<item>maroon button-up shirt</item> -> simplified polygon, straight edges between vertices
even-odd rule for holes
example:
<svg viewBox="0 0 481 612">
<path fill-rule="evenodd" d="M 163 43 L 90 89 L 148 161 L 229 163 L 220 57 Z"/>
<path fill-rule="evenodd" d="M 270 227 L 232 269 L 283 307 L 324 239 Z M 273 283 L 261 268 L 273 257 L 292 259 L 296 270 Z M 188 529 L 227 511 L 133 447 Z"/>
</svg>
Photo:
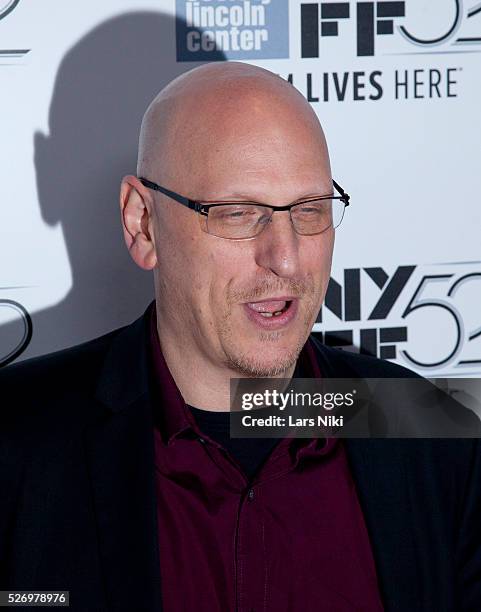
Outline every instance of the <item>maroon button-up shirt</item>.
<svg viewBox="0 0 481 612">
<path fill-rule="evenodd" d="M 236 460 L 219 444 L 202 433 L 178 390 L 162 355 L 157 333 L 154 306 L 151 339 L 154 373 L 158 382 L 155 439 L 156 484 L 161 580 L 164 612 L 213 612 L 356 611 L 377 612 L 382 610 L 374 563 L 366 529 L 342 443 L 338 440 L 305 440 L 286 438 L 278 443 L 250 483 Z M 320 376 L 313 349 L 308 341 L 300 357 L 309 368 L 310 376 Z"/>
</svg>

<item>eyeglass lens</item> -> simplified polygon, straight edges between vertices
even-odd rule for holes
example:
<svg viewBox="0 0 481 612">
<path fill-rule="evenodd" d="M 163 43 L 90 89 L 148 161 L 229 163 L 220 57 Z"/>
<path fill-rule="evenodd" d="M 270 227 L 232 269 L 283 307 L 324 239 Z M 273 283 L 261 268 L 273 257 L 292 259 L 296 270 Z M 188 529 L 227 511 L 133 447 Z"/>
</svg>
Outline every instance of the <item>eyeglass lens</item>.
<svg viewBox="0 0 481 612">
<path fill-rule="evenodd" d="M 270 221 L 274 210 L 268 207 L 255 204 L 233 203 L 209 208 L 207 222 L 207 231 L 211 234 L 221 237 L 233 239 L 240 239 L 253 237 L 259 234 Z M 302 235 L 312 235 L 322 233 L 330 227 L 337 228 L 343 219 L 345 204 L 339 200 L 333 199 L 322 199 L 300 203 L 290 209 L 290 215 L 295 231 Z"/>
</svg>

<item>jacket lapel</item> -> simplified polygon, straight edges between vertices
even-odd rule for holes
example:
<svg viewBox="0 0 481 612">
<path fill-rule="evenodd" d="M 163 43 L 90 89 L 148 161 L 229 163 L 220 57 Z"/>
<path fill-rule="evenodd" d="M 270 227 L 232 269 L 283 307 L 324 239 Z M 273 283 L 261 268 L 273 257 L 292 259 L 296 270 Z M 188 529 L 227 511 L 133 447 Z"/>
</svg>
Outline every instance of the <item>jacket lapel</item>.
<svg viewBox="0 0 481 612">
<path fill-rule="evenodd" d="M 400 612 L 420 610 L 421 600 L 420 567 L 418 554 L 423 548 L 423 542 L 417 542 L 416 548 L 413 533 L 411 502 L 405 474 L 401 439 L 346 439 L 344 441 L 352 474 L 368 532 L 377 572 L 379 585 L 386 610 Z"/>
<path fill-rule="evenodd" d="M 352 475 L 368 533 L 375 562 L 379 585 L 386 610 L 397 612 L 415 612 L 421 609 L 422 594 L 421 573 L 420 568 L 427 559 L 421 559 L 422 551 L 428 549 L 424 542 L 415 542 L 414 535 L 412 503 L 416 503 L 410 491 L 406 470 L 409 464 L 405 455 L 408 450 L 405 439 L 358 439 L 343 439 Z M 316 340 L 311 338 L 323 376 L 335 378 L 359 378 L 359 373 L 346 367 L 336 351 L 331 351 Z M 373 377 L 379 377 L 379 373 L 373 373 Z"/>
<path fill-rule="evenodd" d="M 99 409 L 98 418 L 85 430 L 85 443 L 87 462 L 92 487 L 93 503 L 97 524 L 100 560 L 109 608 L 116 611 L 161 611 L 160 575 L 154 470 L 154 448 L 152 407 L 149 398 L 147 351 L 148 312 L 143 318 L 121 331 L 114 339 L 105 361 L 96 392 Z"/>
</svg>

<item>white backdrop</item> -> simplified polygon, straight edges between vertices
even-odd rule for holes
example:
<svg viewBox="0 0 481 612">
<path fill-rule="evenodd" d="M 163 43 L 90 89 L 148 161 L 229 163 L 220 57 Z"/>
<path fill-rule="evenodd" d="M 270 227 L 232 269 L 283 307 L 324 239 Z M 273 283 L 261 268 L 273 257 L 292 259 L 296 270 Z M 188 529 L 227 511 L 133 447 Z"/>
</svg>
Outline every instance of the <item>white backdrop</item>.
<svg viewBox="0 0 481 612">
<path fill-rule="evenodd" d="M 139 317 L 153 294 L 151 275 L 137 270 L 123 247 L 118 216 L 118 186 L 122 174 L 135 171 L 137 136 L 143 110 L 156 92 L 175 76 L 203 62 L 236 59 L 261 65 L 289 79 L 311 101 L 327 133 L 334 176 L 353 197 L 337 235 L 331 286 L 315 330 L 328 343 L 387 357 L 429 376 L 472 376 L 481 374 L 481 199 L 481 3 L 476 1 L 434 0 L 319 2 L 292 0 L 111 0 L 68 3 L 57 0 L 0 0 L 0 185 L 0 362 L 30 357 L 82 342 Z"/>
</svg>

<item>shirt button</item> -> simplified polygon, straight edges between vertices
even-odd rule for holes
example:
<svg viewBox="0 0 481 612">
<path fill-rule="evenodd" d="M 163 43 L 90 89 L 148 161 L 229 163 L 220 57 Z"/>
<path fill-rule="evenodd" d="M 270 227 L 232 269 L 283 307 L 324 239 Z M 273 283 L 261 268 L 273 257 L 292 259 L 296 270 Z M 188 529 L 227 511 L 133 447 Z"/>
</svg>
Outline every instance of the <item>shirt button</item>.
<svg viewBox="0 0 481 612">
<path fill-rule="evenodd" d="M 252 501 L 254 498 L 254 491 L 252 488 L 248 490 L 248 494 L 247 496 L 249 501 Z"/>
</svg>

